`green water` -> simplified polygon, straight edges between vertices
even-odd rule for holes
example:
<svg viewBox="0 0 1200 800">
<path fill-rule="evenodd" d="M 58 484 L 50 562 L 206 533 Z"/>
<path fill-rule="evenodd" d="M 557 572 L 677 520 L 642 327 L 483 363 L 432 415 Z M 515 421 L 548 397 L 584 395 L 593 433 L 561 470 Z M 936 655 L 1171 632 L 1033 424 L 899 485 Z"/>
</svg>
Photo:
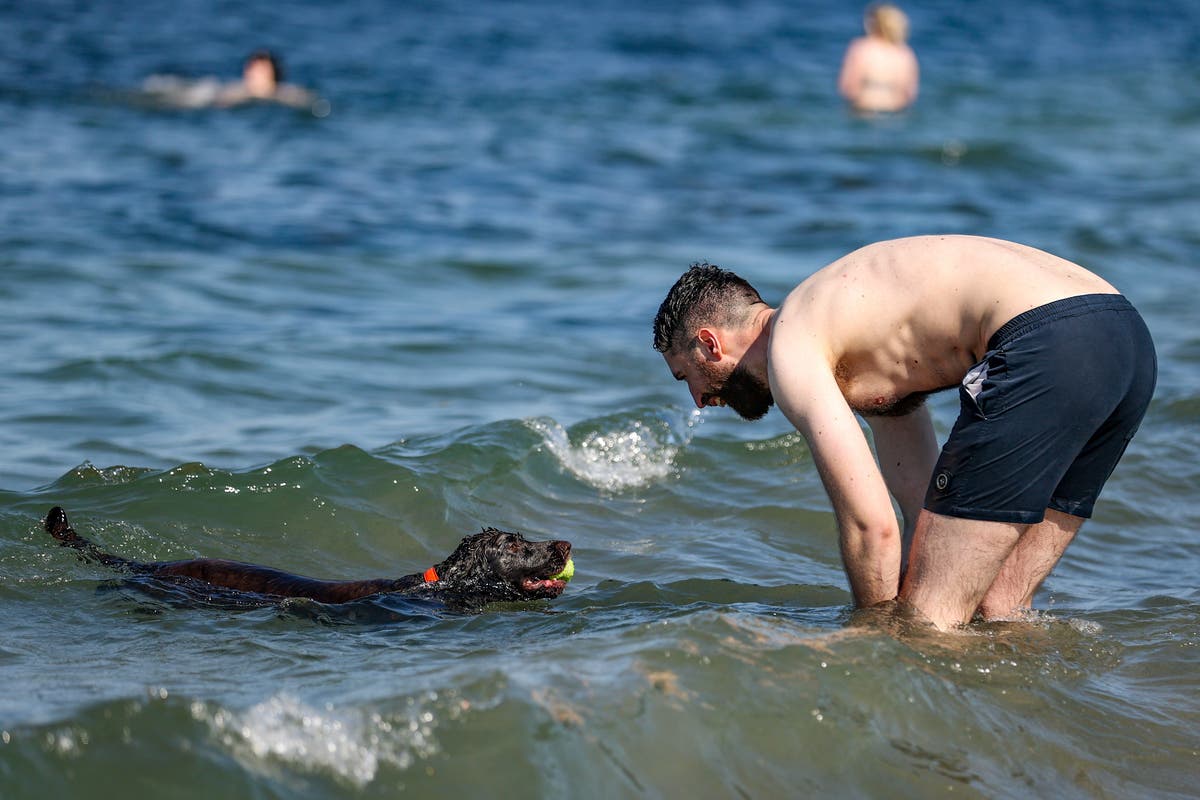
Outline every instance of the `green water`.
<svg viewBox="0 0 1200 800">
<path fill-rule="evenodd" d="M 525 0 L 484 7 L 457 2 L 241 5 L 154 1 L 136 6 L 51 2 L 0 9 L 0 102 L 6 122 L 0 157 L 0 333 L 6 345 L 0 440 L 0 798 L 325 798 L 414 796 L 1192 798 L 1200 768 L 1199 470 L 1200 339 L 1197 335 L 1198 10 L 1189 3 L 929 3 L 909 8 L 924 81 L 918 106 L 899 118 L 865 120 L 846 115 L 833 92 L 834 71 L 862 9 L 821 3 L 562 4 Z M 1087 525 L 1036 599 L 1037 618 L 934 638 L 852 614 L 831 511 L 803 441 L 778 414 L 750 426 L 717 408 L 697 413 L 650 346 L 650 321 L 667 288 L 690 261 L 707 259 L 745 274 L 772 302 L 826 262 L 871 240 L 944 230 L 1026 241 L 1082 263 L 1119 286 L 1149 321 L 1162 366 L 1155 403 Z M 425 569 L 485 524 L 573 542 L 577 574 L 560 600 L 464 615 L 392 598 L 344 606 L 206 603 L 81 562 L 40 528 L 53 504 L 106 549 L 137 560 L 228 557 L 330 579 L 393 576 Z M 150 73 L 233 76 L 242 54 L 266 39 L 282 50 L 292 77 L 330 100 L 326 117 L 267 107 L 184 112 L 154 107 L 135 91 Z M 939 436 L 949 431 L 954 397 L 931 401 Z"/>
</svg>

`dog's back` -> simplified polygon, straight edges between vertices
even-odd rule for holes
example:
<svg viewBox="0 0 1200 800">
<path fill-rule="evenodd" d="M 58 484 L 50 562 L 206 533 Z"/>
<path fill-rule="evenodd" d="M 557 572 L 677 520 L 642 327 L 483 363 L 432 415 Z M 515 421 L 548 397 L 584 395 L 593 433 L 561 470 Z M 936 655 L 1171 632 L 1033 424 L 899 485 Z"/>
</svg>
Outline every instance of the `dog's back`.
<svg viewBox="0 0 1200 800">
<path fill-rule="evenodd" d="M 124 558 L 103 551 L 91 541 L 79 535 L 71 526 L 64 510 L 57 506 L 50 510 L 45 521 L 45 529 L 62 544 L 79 550 L 87 559 L 131 573 L 169 579 L 190 579 L 233 590 L 280 597 L 305 597 L 327 603 L 340 603 L 383 592 L 406 591 L 422 583 L 421 576 L 408 576 L 398 579 L 374 579 L 358 581 L 329 581 L 310 578 L 263 566 L 221 559 L 202 558 L 179 561 L 146 563 Z"/>
</svg>

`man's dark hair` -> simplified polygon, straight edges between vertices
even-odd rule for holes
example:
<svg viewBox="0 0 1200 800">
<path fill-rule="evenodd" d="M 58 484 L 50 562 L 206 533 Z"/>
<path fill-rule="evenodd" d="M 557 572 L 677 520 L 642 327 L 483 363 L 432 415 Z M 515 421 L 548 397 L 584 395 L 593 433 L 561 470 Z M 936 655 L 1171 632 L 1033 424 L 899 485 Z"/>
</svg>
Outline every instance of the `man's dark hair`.
<svg viewBox="0 0 1200 800">
<path fill-rule="evenodd" d="M 675 283 L 662 303 L 654 320 L 653 345 L 658 352 L 667 353 L 684 345 L 699 327 L 706 325 L 736 326 L 744 322 L 750 305 L 764 302 L 757 291 L 746 281 L 734 273 L 706 262 L 693 263 Z"/>
</svg>

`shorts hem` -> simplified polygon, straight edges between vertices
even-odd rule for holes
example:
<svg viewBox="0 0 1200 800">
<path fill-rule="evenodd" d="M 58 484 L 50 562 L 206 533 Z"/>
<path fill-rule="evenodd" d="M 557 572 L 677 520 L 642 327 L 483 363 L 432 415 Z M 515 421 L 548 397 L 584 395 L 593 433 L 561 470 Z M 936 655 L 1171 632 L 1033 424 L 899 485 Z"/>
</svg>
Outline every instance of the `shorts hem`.
<svg viewBox="0 0 1200 800">
<path fill-rule="evenodd" d="M 1060 513 L 1084 519 L 1091 519 L 1095 507 L 1091 504 L 1083 504 L 1060 501 L 1055 497 L 1048 506 L 1048 509 L 1056 511 Z"/>
<path fill-rule="evenodd" d="M 1020 524 L 1035 524 L 1044 520 L 1044 511 L 1035 512 L 982 509 L 954 507 L 939 508 L 928 506 L 924 507 L 930 512 L 953 518 Z"/>
</svg>

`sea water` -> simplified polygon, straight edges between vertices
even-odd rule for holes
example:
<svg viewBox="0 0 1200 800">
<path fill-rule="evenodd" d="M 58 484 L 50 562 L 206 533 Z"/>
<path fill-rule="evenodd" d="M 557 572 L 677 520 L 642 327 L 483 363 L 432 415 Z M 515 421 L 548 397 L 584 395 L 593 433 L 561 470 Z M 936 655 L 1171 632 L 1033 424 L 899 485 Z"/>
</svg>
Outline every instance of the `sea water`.
<svg viewBox="0 0 1200 800">
<path fill-rule="evenodd" d="M 0 241 L 4 396 L 0 412 L 0 797 L 329 798 L 364 797 L 1193 797 L 1200 768 L 1199 350 L 1196 299 L 1200 292 L 1200 7 L 1191 2 L 907 3 L 923 86 L 912 111 L 883 119 L 847 114 L 834 90 L 841 53 L 862 24 L 859 4 L 771 0 L 676 2 L 210 2 L 47 2 L 0 8 Z M 705 259 L 741 272 L 772 302 L 828 261 L 873 240 L 941 231 L 1017 239 L 1080 262 L 1120 287 L 1148 319 L 1161 359 L 1159 390 L 1143 425 L 1085 528 L 1036 598 L 1037 616 L 949 637 L 899 636 L 852 613 L 831 511 L 804 442 L 777 412 L 751 426 L 724 409 L 696 411 L 650 345 L 650 322 L 666 290 L 690 262 Z M 52 542 L 40 522 L 53 504 L 106 549 L 136 559 L 231 557 L 332 579 L 419 572 L 485 524 L 573 542 L 577 574 L 560 600 L 465 615 L 388 599 L 347 609 L 306 602 L 218 607 L 134 584 Z M 244 54 L 265 44 L 282 54 L 289 81 L 315 90 L 326 114 L 262 105 L 225 109 L 171 109 L 140 91 L 149 76 L 234 81 Z M 939 437 L 954 419 L 953 396 L 931 401 Z"/>
</svg>

